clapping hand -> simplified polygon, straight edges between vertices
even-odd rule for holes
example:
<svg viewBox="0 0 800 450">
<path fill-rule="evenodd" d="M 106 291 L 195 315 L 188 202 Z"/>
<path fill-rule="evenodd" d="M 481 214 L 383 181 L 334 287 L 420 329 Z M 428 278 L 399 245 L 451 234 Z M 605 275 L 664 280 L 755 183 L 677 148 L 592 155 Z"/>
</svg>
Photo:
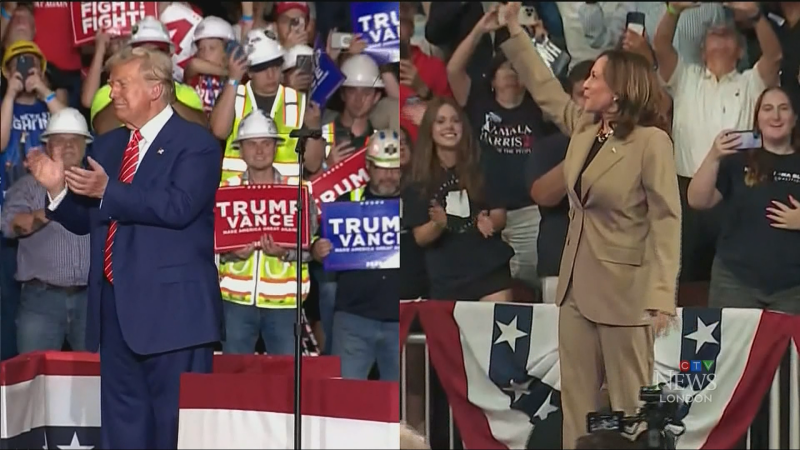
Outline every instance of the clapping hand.
<svg viewBox="0 0 800 450">
<path fill-rule="evenodd" d="M 447 216 L 445 210 L 434 200 L 433 200 L 429 209 L 429 216 L 430 220 L 440 228 L 443 229 L 447 227 Z"/>
<path fill-rule="evenodd" d="M 259 244 L 261 249 L 265 254 L 278 258 L 283 258 L 288 252 L 286 249 L 279 246 L 275 243 L 271 235 L 265 234 L 261 236 Z"/>
<path fill-rule="evenodd" d="M 491 237 L 495 232 L 494 225 L 489 215 L 488 211 L 481 211 L 477 217 L 477 222 L 476 224 L 478 229 L 485 238 Z"/>
<path fill-rule="evenodd" d="M 25 165 L 33 177 L 50 193 L 51 197 L 56 197 L 65 187 L 65 174 L 61 151 L 55 150 L 52 157 L 43 152 L 40 148 L 34 148 L 26 155 Z"/>
<path fill-rule="evenodd" d="M 767 208 L 767 217 L 771 222 L 771 227 L 782 229 L 800 231 L 800 202 L 790 195 L 789 200 L 790 206 L 775 200 L 772 201 L 773 206 Z"/>
<path fill-rule="evenodd" d="M 78 167 L 72 167 L 66 171 L 65 176 L 67 185 L 71 191 L 77 194 L 99 199 L 103 197 L 108 183 L 109 178 L 102 166 L 89 156 L 87 160 L 91 169 L 89 170 Z"/>
</svg>

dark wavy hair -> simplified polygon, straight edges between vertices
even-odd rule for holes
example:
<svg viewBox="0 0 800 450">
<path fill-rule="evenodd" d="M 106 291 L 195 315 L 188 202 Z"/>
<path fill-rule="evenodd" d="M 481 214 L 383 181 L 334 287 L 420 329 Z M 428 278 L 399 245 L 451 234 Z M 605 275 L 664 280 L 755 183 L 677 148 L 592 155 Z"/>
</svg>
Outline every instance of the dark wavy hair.
<svg viewBox="0 0 800 450">
<path fill-rule="evenodd" d="M 760 149 L 752 149 L 747 151 L 746 162 L 745 183 L 749 188 L 768 181 L 774 170 L 771 164 L 771 159 L 768 154 Z M 761 132 L 758 122 L 758 117 L 762 107 L 764 97 L 767 93 L 775 91 L 781 92 L 785 96 L 790 108 L 792 108 L 791 100 L 786 90 L 780 87 L 772 87 L 764 90 L 759 96 L 756 103 L 753 120 L 753 129 L 758 132 Z M 791 135 L 791 146 L 796 152 L 800 152 L 800 127 L 796 122 Z M 793 114 L 797 117 L 798 113 L 792 109 Z"/>
<path fill-rule="evenodd" d="M 666 95 L 650 62 L 644 57 L 635 53 L 614 49 L 603 52 L 598 58 L 606 57 L 607 61 L 604 70 L 605 81 L 615 96 L 618 110 L 616 117 L 613 121 L 614 135 L 619 138 L 626 138 L 636 126 L 651 127 L 658 127 L 670 135 L 669 123 L 662 109 L 667 102 Z"/>
<path fill-rule="evenodd" d="M 437 147 L 433 140 L 432 129 L 441 108 L 446 105 L 451 106 L 457 113 L 462 125 L 462 137 L 455 150 L 457 154 L 457 160 L 455 170 L 458 175 L 460 188 L 466 190 L 470 198 L 479 202 L 483 197 L 483 179 L 480 167 L 480 147 L 475 139 L 467 116 L 464 110 L 451 98 L 436 97 L 429 102 L 425 113 L 422 119 L 412 155 L 412 164 L 410 181 L 419 187 L 423 196 L 428 197 L 445 181 L 446 172 L 442 167 L 437 154 Z"/>
</svg>

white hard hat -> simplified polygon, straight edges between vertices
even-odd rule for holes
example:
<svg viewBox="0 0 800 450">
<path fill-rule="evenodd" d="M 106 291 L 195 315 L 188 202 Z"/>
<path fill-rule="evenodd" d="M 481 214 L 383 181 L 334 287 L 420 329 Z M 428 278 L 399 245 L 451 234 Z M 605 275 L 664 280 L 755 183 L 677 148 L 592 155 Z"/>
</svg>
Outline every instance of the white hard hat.
<svg viewBox="0 0 800 450">
<path fill-rule="evenodd" d="M 342 64 L 341 69 L 342 73 L 346 78 L 342 86 L 351 87 L 366 87 L 383 88 L 384 86 L 378 65 L 370 56 L 363 54 L 358 54 L 350 57 Z"/>
<path fill-rule="evenodd" d="M 277 39 L 269 36 L 265 30 L 258 29 L 247 32 L 246 51 L 248 58 L 251 67 L 260 64 L 266 63 L 277 60 L 284 56 L 284 51 Z"/>
<path fill-rule="evenodd" d="M 376 166 L 382 168 L 393 169 L 400 168 L 400 143 L 399 134 L 393 130 L 379 130 L 374 132 L 367 142 L 367 146 L 366 159 L 371 162 Z"/>
<path fill-rule="evenodd" d="M 310 46 L 299 44 L 292 47 L 287 51 L 285 53 L 284 57 L 283 70 L 285 71 L 296 67 L 297 63 L 297 57 L 301 55 L 314 56 L 314 51 Z"/>
<path fill-rule="evenodd" d="M 197 42 L 198 40 L 210 38 L 217 38 L 225 41 L 230 40 L 234 40 L 235 36 L 233 28 L 230 23 L 223 19 L 215 16 L 207 16 L 197 26 L 194 31 L 193 42 Z"/>
<path fill-rule="evenodd" d="M 174 45 L 170 38 L 169 33 L 163 23 L 153 16 L 148 16 L 143 18 L 132 27 L 131 34 L 130 45 L 157 44 L 168 45 L 171 53 L 174 51 Z"/>
<path fill-rule="evenodd" d="M 49 120 L 45 131 L 40 136 L 41 142 L 47 142 L 50 135 L 63 134 L 67 134 L 80 135 L 85 137 L 87 144 L 92 142 L 93 138 L 89 131 L 86 120 L 82 114 L 76 109 L 67 107 L 52 115 Z"/>
<path fill-rule="evenodd" d="M 259 109 L 254 109 L 243 118 L 239 125 L 235 139 L 232 141 L 232 145 L 238 148 L 239 142 L 249 139 L 260 138 L 273 138 L 280 142 L 285 139 L 279 134 L 277 126 L 274 120 Z"/>
</svg>

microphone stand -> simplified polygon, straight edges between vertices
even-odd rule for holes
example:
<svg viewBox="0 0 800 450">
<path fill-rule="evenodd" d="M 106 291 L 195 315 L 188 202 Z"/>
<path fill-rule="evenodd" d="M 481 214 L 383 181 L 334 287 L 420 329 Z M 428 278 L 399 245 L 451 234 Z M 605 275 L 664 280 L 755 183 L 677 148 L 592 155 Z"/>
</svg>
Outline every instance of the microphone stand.
<svg viewBox="0 0 800 450">
<path fill-rule="evenodd" d="M 312 206 L 306 205 L 307 197 L 303 195 L 303 179 L 305 146 L 308 138 L 318 138 L 322 137 L 321 130 L 307 130 L 301 129 L 290 131 L 290 138 L 298 138 L 295 150 L 298 155 L 298 170 L 297 209 L 298 217 L 297 221 L 296 244 L 297 263 L 296 274 L 296 314 L 294 330 L 294 360 L 295 364 L 294 369 L 294 450 L 301 450 L 302 432 L 302 358 L 303 354 L 302 347 L 302 333 L 303 329 L 302 318 L 302 282 L 303 247 L 302 243 L 303 231 L 303 213 L 304 209 Z"/>
</svg>

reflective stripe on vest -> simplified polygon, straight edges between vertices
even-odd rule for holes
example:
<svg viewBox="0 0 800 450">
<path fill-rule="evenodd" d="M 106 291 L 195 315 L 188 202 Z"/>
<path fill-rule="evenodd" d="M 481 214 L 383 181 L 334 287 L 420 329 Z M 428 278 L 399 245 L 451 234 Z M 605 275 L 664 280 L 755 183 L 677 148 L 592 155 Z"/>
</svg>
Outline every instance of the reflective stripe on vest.
<svg viewBox="0 0 800 450">
<path fill-rule="evenodd" d="M 296 306 L 296 286 L 297 264 L 283 261 L 257 251 L 247 260 L 220 264 L 219 268 L 221 293 L 224 300 L 243 305 L 255 305 L 260 308 L 290 308 Z M 302 263 L 302 295 L 305 300 L 310 290 L 310 280 L 307 263 Z M 222 186 L 239 186 L 243 184 L 242 173 L 228 178 L 222 182 Z M 259 276 L 256 276 L 255 269 L 257 263 Z"/>
<path fill-rule="evenodd" d="M 363 200 L 364 199 L 365 189 L 364 187 L 360 187 L 350 192 L 350 201 L 355 202 L 359 202 Z"/>
<path fill-rule="evenodd" d="M 329 122 L 331 123 L 326 124 L 321 127 L 322 138 L 326 140 L 325 153 L 326 157 L 329 155 L 332 149 L 336 145 L 336 141 L 335 137 L 336 127 L 334 122 Z"/>
<path fill-rule="evenodd" d="M 300 128 L 303 123 L 306 106 L 306 95 L 291 88 L 280 85 L 274 101 L 270 115 L 276 123 L 279 134 L 285 137 L 283 144 L 279 145 L 276 151 L 274 166 L 283 174 L 287 176 L 298 176 L 296 147 L 297 139 L 288 137 L 291 130 Z M 232 142 L 235 137 L 242 118 L 248 114 L 256 103 L 250 82 L 246 84 L 238 86 L 235 102 L 235 115 L 231 133 L 227 140 L 223 162 L 223 180 L 227 179 L 246 170 L 246 166 L 237 149 L 232 148 Z"/>
</svg>

